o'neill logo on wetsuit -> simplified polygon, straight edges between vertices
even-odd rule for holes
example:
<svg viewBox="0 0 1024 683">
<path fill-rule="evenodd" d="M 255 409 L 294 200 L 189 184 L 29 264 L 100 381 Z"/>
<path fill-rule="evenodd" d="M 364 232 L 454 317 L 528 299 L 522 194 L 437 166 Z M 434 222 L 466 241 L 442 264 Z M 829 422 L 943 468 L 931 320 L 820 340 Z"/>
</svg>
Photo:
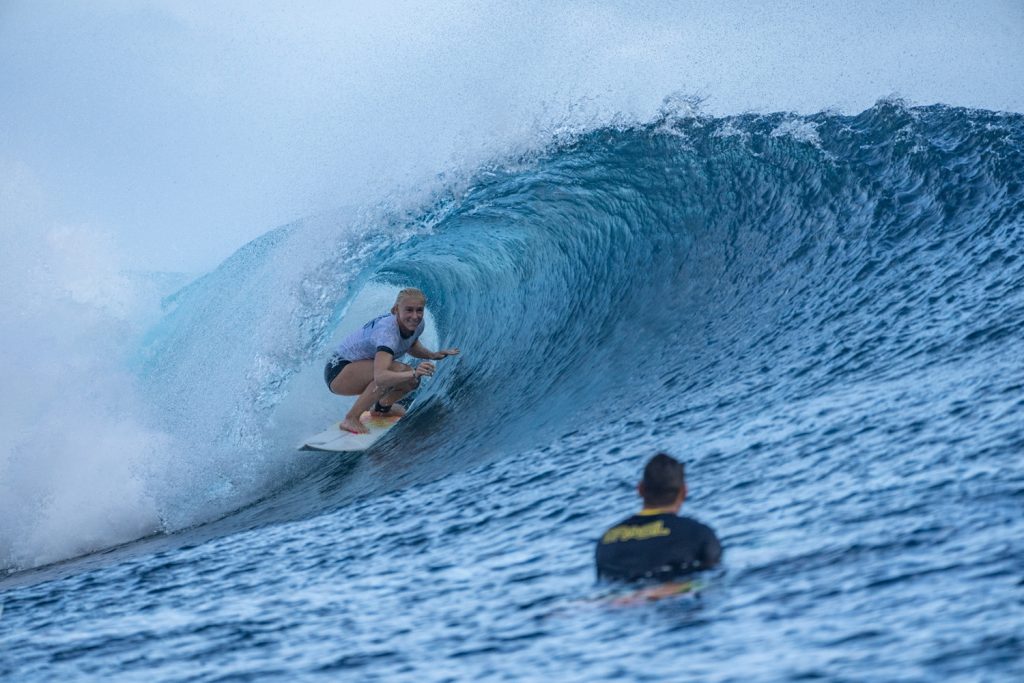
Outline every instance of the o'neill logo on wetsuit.
<svg viewBox="0 0 1024 683">
<path fill-rule="evenodd" d="M 667 528 L 662 520 L 658 520 L 644 525 L 630 526 L 618 526 L 613 528 L 606 532 L 601 541 L 604 544 L 633 540 L 643 540 L 658 537 L 671 535 L 671 531 Z"/>
</svg>

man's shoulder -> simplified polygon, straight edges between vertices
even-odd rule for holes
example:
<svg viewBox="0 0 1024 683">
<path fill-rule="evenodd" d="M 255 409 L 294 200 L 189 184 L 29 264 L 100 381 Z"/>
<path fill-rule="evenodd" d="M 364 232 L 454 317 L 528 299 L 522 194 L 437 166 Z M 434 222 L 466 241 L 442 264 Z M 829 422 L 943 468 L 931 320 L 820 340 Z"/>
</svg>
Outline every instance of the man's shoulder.
<svg viewBox="0 0 1024 683">
<path fill-rule="evenodd" d="M 673 523 L 678 528 L 687 530 L 693 533 L 708 535 L 716 537 L 714 530 L 710 526 L 690 517 L 684 516 L 676 516 Z"/>
<path fill-rule="evenodd" d="M 599 543 L 603 545 L 628 540 L 643 540 L 666 536 L 706 537 L 717 538 L 711 527 L 691 517 L 681 516 L 671 513 L 664 513 L 655 515 L 632 514 L 608 528 L 599 539 Z"/>
</svg>

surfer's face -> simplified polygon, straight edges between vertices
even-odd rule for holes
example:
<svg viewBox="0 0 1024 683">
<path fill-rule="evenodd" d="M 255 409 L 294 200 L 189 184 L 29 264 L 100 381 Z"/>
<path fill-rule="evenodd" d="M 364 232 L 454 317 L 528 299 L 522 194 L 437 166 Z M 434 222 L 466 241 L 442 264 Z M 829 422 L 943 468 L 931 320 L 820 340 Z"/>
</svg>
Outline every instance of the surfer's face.
<svg viewBox="0 0 1024 683">
<path fill-rule="evenodd" d="M 400 328 L 405 332 L 409 333 L 414 332 L 422 321 L 426 304 L 421 300 L 410 298 L 404 298 L 396 306 L 396 315 Z"/>
</svg>

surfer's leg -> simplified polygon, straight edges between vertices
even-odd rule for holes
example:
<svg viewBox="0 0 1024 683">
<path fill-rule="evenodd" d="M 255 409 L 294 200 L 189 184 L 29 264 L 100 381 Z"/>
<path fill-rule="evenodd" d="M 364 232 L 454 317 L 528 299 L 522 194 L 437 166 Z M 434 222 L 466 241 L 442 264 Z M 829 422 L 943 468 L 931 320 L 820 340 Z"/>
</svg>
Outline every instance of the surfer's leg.
<svg viewBox="0 0 1024 683">
<path fill-rule="evenodd" d="M 371 381 L 364 390 L 358 397 L 343 420 L 341 427 L 349 431 L 357 433 L 367 433 L 369 430 L 359 419 L 363 412 L 369 409 L 372 404 L 376 401 L 379 394 L 377 386 Z"/>
<path fill-rule="evenodd" d="M 373 360 L 360 360 L 347 363 L 331 382 L 329 386 L 331 393 L 347 396 L 359 395 L 373 382 Z"/>
<path fill-rule="evenodd" d="M 342 422 L 342 428 L 355 433 L 365 433 L 369 431 L 359 420 L 362 413 L 370 409 L 379 400 L 382 406 L 391 406 L 390 410 L 384 414 L 400 416 L 406 411 L 403 407 L 393 405 L 418 385 L 417 381 L 409 380 L 390 387 L 381 387 L 373 381 L 373 360 L 363 360 L 352 362 L 345 366 L 335 379 L 331 382 L 330 388 L 333 393 L 347 396 L 358 395 L 356 400 Z M 392 362 L 388 369 L 395 371 L 407 371 L 412 368 L 404 363 Z M 374 412 L 378 417 L 383 413 Z"/>
<path fill-rule="evenodd" d="M 372 405 L 378 396 L 377 386 L 373 381 L 373 360 L 362 360 L 352 362 L 345 366 L 330 384 L 330 389 L 334 394 L 349 396 L 356 395 L 358 397 L 350 410 L 342 421 L 341 428 L 356 433 L 365 433 L 369 431 L 359 420 L 360 415 Z"/>
</svg>

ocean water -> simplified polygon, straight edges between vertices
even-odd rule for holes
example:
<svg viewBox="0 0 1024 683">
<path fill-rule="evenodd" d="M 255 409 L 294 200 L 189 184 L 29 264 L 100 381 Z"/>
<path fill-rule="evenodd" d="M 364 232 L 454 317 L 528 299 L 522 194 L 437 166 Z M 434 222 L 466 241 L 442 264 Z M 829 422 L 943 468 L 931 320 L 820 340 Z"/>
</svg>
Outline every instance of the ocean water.
<svg viewBox="0 0 1024 683">
<path fill-rule="evenodd" d="M 393 680 L 1013 681 L 1024 672 L 1024 116 L 943 106 L 912 107 L 894 99 L 856 114 L 755 114 L 721 117 L 669 110 L 652 122 L 580 129 L 437 183 L 416 200 L 317 216 L 271 231 L 194 282 L 139 273 L 116 287 L 163 297 L 158 313 L 82 313 L 90 298 L 62 302 L 59 312 L 78 332 L 58 344 L 41 332 L 24 343 L 51 344 L 92 380 L 88 406 L 56 404 L 63 412 L 4 438 L 9 456 L 0 472 L 0 677 L 6 680 Z M 377 449 L 357 456 L 302 453 L 294 445 L 338 417 L 345 403 L 325 392 L 321 371 L 329 349 L 345 330 L 388 308 L 395 290 L 419 285 L 430 298 L 432 344 L 462 348 L 414 398 L 410 414 Z M 724 564 L 694 593 L 648 603 L 620 605 L 623 588 L 595 583 L 592 554 L 598 534 L 639 506 L 633 487 L 647 458 L 659 449 L 685 460 L 691 493 L 683 511 L 716 528 L 725 548 Z M 103 435 L 98 443 L 67 435 L 68 428 Z M 111 292 L 97 284 L 91 291 L 110 308 Z"/>
</svg>

